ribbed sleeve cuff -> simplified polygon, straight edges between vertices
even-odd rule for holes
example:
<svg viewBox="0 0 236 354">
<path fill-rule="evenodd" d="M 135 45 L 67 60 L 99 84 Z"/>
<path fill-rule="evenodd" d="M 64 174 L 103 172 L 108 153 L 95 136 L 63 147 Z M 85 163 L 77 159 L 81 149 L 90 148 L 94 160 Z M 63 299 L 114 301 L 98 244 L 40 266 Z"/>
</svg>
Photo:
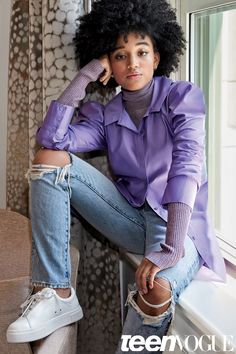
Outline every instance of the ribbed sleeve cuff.
<svg viewBox="0 0 236 354">
<path fill-rule="evenodd" d="M 170 254 L 159 252 L 152 252 L 148 256 L 144 257 L 146 258 L 156 265 L 161 270 L 165 270 L 163 269 L 169 268 L 175 265 L 181 257 L 176 253 Z"/>
<path fill-rule="evenodd" d="M 75 107 L 78 106 L 79 101 L 80 101 L 85 97 L 86 93 L 86 88 L 90 82 L 96 81 L 104 70 L 104 69 L 99 60 L 95 59 L 89 63 L 81 69 L 71 82 L 58 99 L 60 103 Z"/>
<path fill-rule="evenodd" d="M 192 210 L 188 205 L 181 203 L 169 203 L 168 206 L 168 218 L 165 243 L 161 243 L 162 251 L 152 252 L 145 257 L 161 269 L 169 268 L 175 265 L 184 254 L 184 242 L 187 232 L 191 215 Z"/>
<path fill-rule="evenodd" d="M 162 270 L 172 266 L 172 260 L 171 263 L 169 258 L 166 254 L 164 255 L 163 256 L 162 252 L 152 252 L 148 256 L 144 257 L 146 258 L 156 265 L 160 270 Z"/>
<path fill-rule="evenodd" d="M 98 59 L 94 59 L 91 61 L 86 65 L 82 68 L 80 69 L 80 73 L 81 73 L 89 79 L 89 83 L 91 81 L 95 81 L 99 78 L 100 74 L 105 70 Z"/>
</svg>

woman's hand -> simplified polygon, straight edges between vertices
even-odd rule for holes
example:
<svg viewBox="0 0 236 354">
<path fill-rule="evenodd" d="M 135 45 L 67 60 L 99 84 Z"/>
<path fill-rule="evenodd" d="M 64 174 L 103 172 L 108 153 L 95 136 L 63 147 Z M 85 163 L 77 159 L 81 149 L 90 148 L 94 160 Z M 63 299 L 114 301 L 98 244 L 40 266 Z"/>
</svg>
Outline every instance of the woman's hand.
<svg viewBox="0 0 236 354">
<path fill-rule="evenodd" d="M 144 294 L 148 293 L 148 288 L 149 288 L 152 289 L 153 287 L 153 283 L 156 273 L 160 271 L 160 268 L 150 261 L 148 259 L 144 258 L 138 268 L 135 274 L 135 280 L 138 288 L 141 293 Z M 148 287 L 147 286 L 147 278 L 148 280 Z"/>
<path fill-rule="evenodd" d="M 99 60 L 105 71 L 102 76 L 101 76 L 99 80 L 104 84 L 102 85 L 106 85 L 110 79 L 112 75 L 112 71 L 110 61 L 108 55 L 105 55 L 100 58 L 99 59 Z"/>
</svg>

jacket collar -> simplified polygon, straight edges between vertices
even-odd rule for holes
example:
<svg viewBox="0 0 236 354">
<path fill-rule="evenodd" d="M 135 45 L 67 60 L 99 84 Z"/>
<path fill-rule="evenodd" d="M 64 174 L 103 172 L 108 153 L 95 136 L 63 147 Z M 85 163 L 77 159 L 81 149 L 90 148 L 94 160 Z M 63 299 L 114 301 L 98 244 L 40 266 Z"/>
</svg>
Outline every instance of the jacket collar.
<svg viewBox="0 0 236 354">
<path fill-rule="evenodd" d="M 104 125 L 106 126 L 115 122 L 118 122 L 118 124 L 126 127 L 132 130 L 137 130 L 134 123 L 130 118 L 124 107 L 122 96 L 122 92 L 121 92 L 113 98 L 105 107 L 104 114 L 105 115 L 104 120 Z M 154 77 L 154 84 L 153 95 L 151 103 L 145 115 L 146 117 L 151 113 L 160 111 L 164 101 L 168 94 L 170 87 L 174 81 L 163 76 L 161 77 Z"/>
</svg>

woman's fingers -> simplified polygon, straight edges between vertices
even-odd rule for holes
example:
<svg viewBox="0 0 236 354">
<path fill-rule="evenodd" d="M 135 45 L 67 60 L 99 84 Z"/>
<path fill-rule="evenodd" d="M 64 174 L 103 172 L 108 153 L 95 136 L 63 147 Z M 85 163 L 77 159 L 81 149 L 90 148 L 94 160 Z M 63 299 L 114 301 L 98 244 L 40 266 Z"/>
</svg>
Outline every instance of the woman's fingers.
<svg viewBox="0 0 236 354">
<path fill-rule="evenodd" d="M 102 84 L 105 85 L 106 85 L 110 79 L 112 75 L 112 71 L 109 58 L 108 55 L 103 55 L 99 60 L 104 69 L 104 73 L 103 74 L 100 78 L 100 82 L 104 83 Z"/>
<path fill-rule="evenodd" d="M 149 279 L 148 281 L 150 290 L 151 289 L 153 289 L 154 285 L 154 283 L 153 285 L 156 273 L 160 271 L 160 270 L 161 269 L 156 266 L 152 266 L 152 267 L 149 273 Z"/>
<path fill-rule="evenodd" d="M 107 68 L 104 73 L 100 78 L 100 82 L 101 82 L 105 85 L 107 84 L 111 77 L 112 73 L 113 72 L 109 69 L 111 68 Z"/>
<path fill-rule="evenodd" d="M 104 75 L 100 78 L 100 82 L 104 83 L 102 84 L 105 85 L 106 85 L 110 79 L 111 77 L 111 73 L 107 73 L 106 71 L 105 75 Z"/>
<path fill-rule="evenodd" d="M 150 265 L 144 260 L 143 260 L 137 270 L 135 276 L 136 283 L 138 288 L 141 293 L 145 294 L 148 292 L 147 283 L 147 278 L 149 275 L 150 269 Z"/>
<path fill-rule="evenodd" d="M 149 288 L 152 289 L 154 285 L 153 283 L 155 278 L 156 273 L 160 271 L 160 269 L 147 259 L 143 259 L 135 274 L 135 279 L 137 286 L 139 290 L 142 294 L 147 294 Z"/>
</svg>

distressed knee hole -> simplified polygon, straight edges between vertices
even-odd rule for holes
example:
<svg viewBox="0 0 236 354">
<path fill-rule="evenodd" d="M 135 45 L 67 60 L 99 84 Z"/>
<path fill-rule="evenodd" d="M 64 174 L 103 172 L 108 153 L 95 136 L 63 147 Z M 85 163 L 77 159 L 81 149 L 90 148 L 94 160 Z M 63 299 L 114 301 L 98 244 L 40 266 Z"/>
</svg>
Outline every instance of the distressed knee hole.
<svg viewBox="0 0 236 354">
<path fill-rule="evenodd" d="M 172 291 L 170 285 L 167 289 L 169 294 L 167 299 L 165 300 L 166 304 L 160 303 L 150 303 L 146 304 L 144 301 L 147 301 L 144 299 L 141 303 L 140 299 L 142 300 L 137 290 L 129 291 L 128 297 L 125 305 L 130 305 L 141 317 L 143 321 L 143 324 L 150 325 L 156 327 L 161 326 L 166 320 L 170 322 L 174 315 L 174 311 L 175 307 L 172 298 Z M 159 308 L 154 308 L 151 306 L 156 306 Z M 167 284 L 168 286 L 168 281 Z"/>
<path fill-rule="evenodd" d="M 29 184 L 31 180 L 35 180 L 42 179 L 45 175 L 55 173 L 55 185 L 66 180 L 66 176 L 68 181 L 68 187 L 71 195 L 70 178 L 70 168 L 71 164 L 68 164 L 62 167 L 49 165 L 41 164 L 33 164 L 32 166 L 27 172 L 25 176 L 28 180 Z"/>
<path fill-rule="evenodd" d="M 137 303 L 143 312 L 151 316 L 156 316 L 161 314 L 165 312 L 169 307 L 172 301 L 172 292 L 170 283 L 166 280 L 161 278 L 157 278 L 154 282 L 154 286 L 153 289 L 149 289 L 148 293 L 145 295 L 139 294 L 137 299 Z"/>
<path fill-rule="evenodd" d="M 36 165 L 34 164 L 27 172 L 25 176 L 28 180 L 29 183 L 31 179 L 32 180 L 35 180 L 40 179 L 46 174 L 52 173 L 56 170 L 60 168 L 56 166 L 42 165 Z"/>
</svg>

